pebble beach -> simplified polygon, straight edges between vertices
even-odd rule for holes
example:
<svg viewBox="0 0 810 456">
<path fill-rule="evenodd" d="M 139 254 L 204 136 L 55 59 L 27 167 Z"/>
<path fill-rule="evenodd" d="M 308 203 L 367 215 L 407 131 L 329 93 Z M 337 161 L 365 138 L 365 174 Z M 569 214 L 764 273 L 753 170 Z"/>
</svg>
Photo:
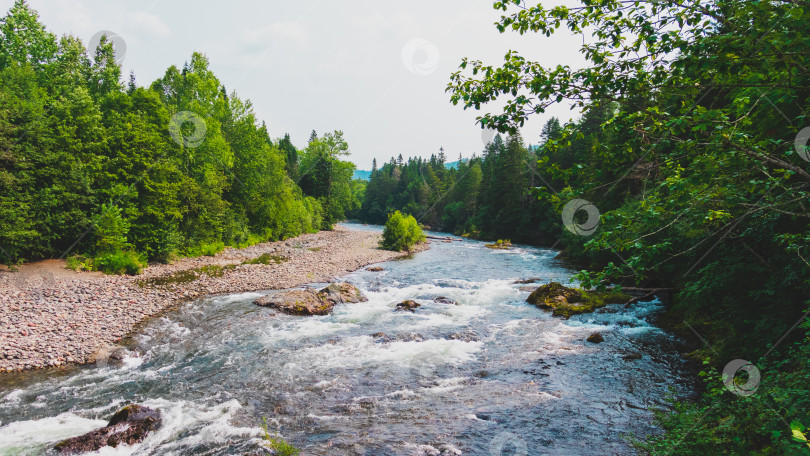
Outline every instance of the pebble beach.
<svg viewBox="0 0 810 456">
<path fill-rule="evenodd" d="M 52 259 L 50 268 L 23 267 L 17 272 L 0 271 L 0 373 L 56 367 L 94 362 L 100 354 L 108 351 L 145 321 L 181 303 L 210 295 L 290 288 L 313 282 L 327 282 L 370 264 L 402 257 L 403 253 L 382 250 L 377 247 L 381 235 L 377 232 L 352 230 L 338 225 L 335 230 L 303 235 L 283 241 L 263 243 L 242 249 L 229 248 L 212 257 L 183 258 L 167 265 L 150 265 L 139 276 L 107 276 L 99 273 L 75 272 L 64 269 L 63 263 Z M 265 264 L 250 264 L 263 255 Z"/>
</svg>

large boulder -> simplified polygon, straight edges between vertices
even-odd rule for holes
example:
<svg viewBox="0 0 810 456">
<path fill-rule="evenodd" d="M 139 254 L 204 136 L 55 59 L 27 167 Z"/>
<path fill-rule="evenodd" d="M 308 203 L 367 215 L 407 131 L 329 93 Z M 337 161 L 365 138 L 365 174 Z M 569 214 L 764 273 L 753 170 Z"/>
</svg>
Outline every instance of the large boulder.
<svg viewBox="0 0 810 456">
<path fill-rule="evenodd" d="M 581 302 L 582 298 L 582 293 L 578 290 L 566 287 L 556 282 L 553 282 L 539 287 L 529 295 L 527 302 L 531 303 L 541 308 L 548 309 L 554 309 L 562 303 L 574 303 Z"/>
<path fill-rule="evenodd" d="M 332 302 L 333 304 L 346 303 L 353 303 L 364 302 L 368 300 L 357 287 L 348 283 L 344 282 L 331 284 L 318 292 L 319 296 L 323 299 Z"/>
<path fill-rule="evenodd" d="M 611 303 L 623 303 L 631 298 L 627 295 L 613 291 L 609 292 L 601 292 L 580 290 L 566 287 L 556 282 L 552 282 L 538 288 L 530 294 L 526 301 L 542 309 L 551 310 L 553 315 L 568 318 L 574 315 L 592 312 Z"/>
<path fill-rule="evenodd" d="M 54 451 L 61 455 L 71 455 L 97 451 L 105 446 L 116 447 L 120 445 L 131 445 L 141 442 L 151 432 L 158 429 L 163 422 L 159 411 L 135 404 L 130 404 L 113 415 L 107 426 L 77 437 L 70 438 L 59 443 L 54 447 Z"/>
<path fill-rule="evenodd" d="M 312 288 L 286 290 L 265 296 L 254 301 L 257 305 L 275 308 L 288 314 L 305 316 L 314 315 L 328 315 L 336 304 L 345 303 L 354 303 L 368 301 L 356 286 L 346 283 L 334 283 L 318 291 Z"/>
</svg>

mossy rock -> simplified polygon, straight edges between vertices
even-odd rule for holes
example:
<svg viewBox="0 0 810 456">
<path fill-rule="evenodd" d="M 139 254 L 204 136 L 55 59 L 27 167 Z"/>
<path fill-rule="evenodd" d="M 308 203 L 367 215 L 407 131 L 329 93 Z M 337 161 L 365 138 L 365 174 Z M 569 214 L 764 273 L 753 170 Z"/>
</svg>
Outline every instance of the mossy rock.
<svg viewBox="0 0 810 456">
<path fill-rule="evenodd" d="M 566 287 L 555 281 L 537 288 L 526 300 L 539 308 L 552 311 L 552 315 L 567 318 L 575 315 L 593 312 L 597 309 L 612 303 L 623 303 L 629 300 L 631 296 L 613 291 L 609 292 L 588 291 Z"/>
</svg>

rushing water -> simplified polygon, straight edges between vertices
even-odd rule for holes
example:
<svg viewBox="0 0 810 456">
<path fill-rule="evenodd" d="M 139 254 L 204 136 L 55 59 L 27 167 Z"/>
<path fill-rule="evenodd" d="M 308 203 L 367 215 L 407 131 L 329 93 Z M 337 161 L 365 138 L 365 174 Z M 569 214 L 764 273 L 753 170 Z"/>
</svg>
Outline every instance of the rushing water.
<svg viewBox="0 0 810 456">
<path fill-rule="evenodd" d="M 0 454 L 41 454 L 55 442 L 104 426 L 108 417 L 126 403 L 135 402 L 162 410 L 164 426 L 139 445 L 101 451 L 106 455 L 250 454 L 260 448 L 261 422 L 310 455 L 393 455 L 452 454 L 476 455 L 599 454 L 634 454 L 627 437 L 653 433 L 650 408 L 664 406 L 668 393 L 685 393 L 683 363 L 675 351 L 677 340 L 648 322 L 661 303 L 643 303 L 624 311 L 621 305 L 608 306 L 602 312 L 561 320 L 524 302 L 527 295 L 513 281 L 531 276 L 566 283 L 572 273 L 554 260 L 555 251 L 518 246 L 509 250 L 489 250 L 479 241 L 433 242 L 430 249 L 409 259 L 384 263 L 385 272 L 358 271 L 344 278 L 362 288 L 369 302 L 339 305 L 329 317 L 294 317 L 251 304 L 261 293 L 247 293 L 209 298 L 188 304 L 143 328 L 127 347 L 133 353 L 123 364 L 78 368 L 66 373 L 40 372 L 0 380 Z M 423 304 L 415 313 L 394 311 L 395 304 L 409 298 Z M 583 341 L 593 331 L 602 331 L 607 342 L 597 345 Z M 437 296 L 452 298 L 460 305 L 432 303 Z"/>
</svg>

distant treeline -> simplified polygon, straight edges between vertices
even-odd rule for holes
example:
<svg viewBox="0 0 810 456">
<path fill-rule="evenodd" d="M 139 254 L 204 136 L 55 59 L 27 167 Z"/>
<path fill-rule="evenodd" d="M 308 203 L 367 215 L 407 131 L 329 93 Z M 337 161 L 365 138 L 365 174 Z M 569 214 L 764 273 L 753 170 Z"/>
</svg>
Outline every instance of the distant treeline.
<svg viewBox="0 0 810 456">
<path fill-rule="evenodd" d="M 454 168 L 447 168 L 444 153 L 431 155 L 430 159 L 410 158 L 405 162 L 401 156 L 384 164 L 378 169 L 375 159 L 362 206 L 354 215 L 359 219 L 373 223 L 384 223 L 388 213 L 398 210 L 414 215 L 419 222 L 434 229 L 488 239 L 505 238 L 523 242 L 538 243 L 549 237 L 541 228 L 543 213 L 533 188 L 538 184 L 537 157 L 525 147 L 518 133 L 503 139 L 499 134 L 484 148 L 481 156 L 465 160 L 460 157 Z"/>
<path fill-rule="evenodd" d="M 234 91 L 229 93 L 210 70 L 207 58 L 196 52 L 182 68 L 171 67 L 148 87 L 137 86 L 134 74 L 124 84 L 113 46 L 104 36 L 97 49 L 87 49 L 79 39 L 68 34 L 58 39 L 38 21 L 38 16 L 23 0 L 18 0 L 0 23 L 0 250 L 3 263 L 63 256 L 69 252 L 91 253 L 107 248 L 134 250 L 152 260 L 167 261 L 172 255 L 210 253 L 229 245 L 245 245 L 328 228 L 360 204 L 351 180 L 354 165 L 340 159 L 349 149 L 340 132 L 311 136 L 307 147 L 298 152 L 288 136 L 274 141 L 254 113 L 250 101 L 240 99 Z"/>
</svg>

